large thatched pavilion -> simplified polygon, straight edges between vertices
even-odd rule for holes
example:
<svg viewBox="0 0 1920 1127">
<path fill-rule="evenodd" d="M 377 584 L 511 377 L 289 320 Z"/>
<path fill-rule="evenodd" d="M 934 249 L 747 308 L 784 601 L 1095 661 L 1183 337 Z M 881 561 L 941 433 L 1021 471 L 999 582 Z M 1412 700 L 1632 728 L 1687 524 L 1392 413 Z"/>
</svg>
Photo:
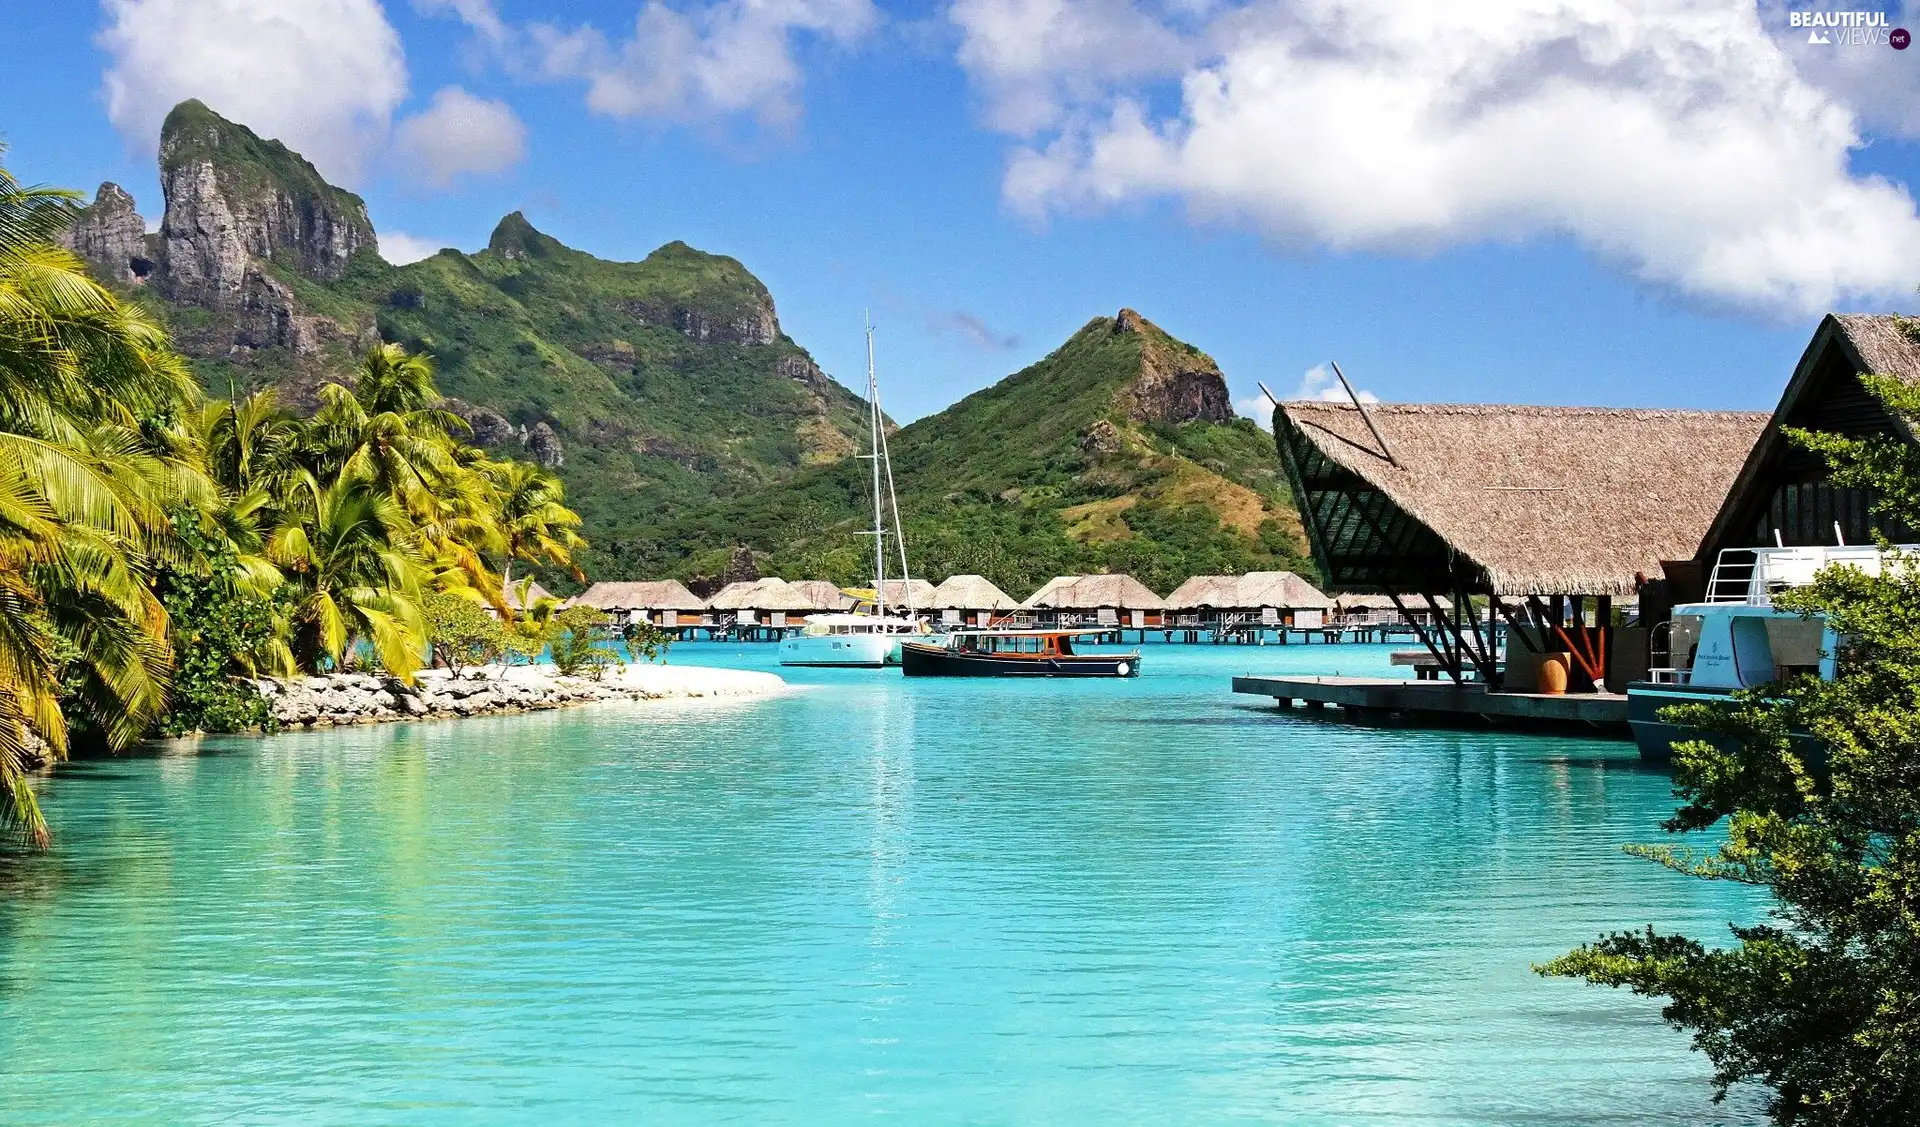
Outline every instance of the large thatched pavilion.
<svg viewBox="0 0 1920 1127">
<path fill-rule="evenodd" d="M 1422 602 L 1438 625 L 1416 628 L 1423 641 L 1455 681 L 1474 673 L 1491 685 L 1499 685 L 1492 631 L 1473 599 L 1511 624 L 1517 616 L 1551 624 L 1551 648 L 1568 650 L 1591 682 L 1605 681 L 1612 598 L 1635 593 L 1644 577 L 1660 575 L 1662 560 L 1691 558 L 1767 419 L 1755 413 L 1479 405 L 1367 405 L 1297 402 L 1279 405 L 1274 416 L 1276 441 L 1299 504 L 1314 555 L 1335 592 L 1386 593 L 1398 607 Z M 1439 614 L 1440 596 L 1452 598 L 1451 614 Z"/>
</svg>

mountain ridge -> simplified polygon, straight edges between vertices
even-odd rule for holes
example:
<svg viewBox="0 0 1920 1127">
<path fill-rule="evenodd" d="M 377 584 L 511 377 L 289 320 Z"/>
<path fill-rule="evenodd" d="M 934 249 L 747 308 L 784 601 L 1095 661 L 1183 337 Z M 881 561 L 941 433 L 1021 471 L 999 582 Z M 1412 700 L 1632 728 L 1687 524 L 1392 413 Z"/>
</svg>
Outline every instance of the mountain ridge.
<svg viewBox="0 0 1920 1127">
<path fill-rule="evenodd" d="M 482 444 L 524 451 L 564 474 L 591 541 L 781 480 L 802 468 L 845 457 L 864 428 L 865 401 L 832 379 L 781 329 L 771 293 L 742 263 L 673 240 L 636 263 L 601 259 L 542 233 L 519 210 L 502 217 L 485 248 L 471 253 L 449 248 L 418 262 L 395 266 L 379 256 L 376 233 L 359 196 L 330 184 L 297 152 L 189 99 L 167 115 L 157 155 L 165 208 L 159 231 L 149 235 L 128 192 L 105 183 L 62 240 L 91 264 L 97 276 L 158 312 L 212 394 L 271 385 L 296 409 L 310 409 L 321 382 L 348 378 L 359 353 L 384 338 L 434 355 L 441 386 Z"/>
</svg>

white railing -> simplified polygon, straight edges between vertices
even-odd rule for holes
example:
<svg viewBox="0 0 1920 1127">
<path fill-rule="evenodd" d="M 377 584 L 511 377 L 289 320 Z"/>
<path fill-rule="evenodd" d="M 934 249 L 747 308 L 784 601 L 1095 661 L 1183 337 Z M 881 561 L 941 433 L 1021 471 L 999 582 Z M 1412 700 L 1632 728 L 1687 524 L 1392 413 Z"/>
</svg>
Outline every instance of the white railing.
<svg viewBox="0 0 1920 1127">
<path fill-rule="evenodd" d="M 1835 564 L 1853 566 L 1868 575 L 1879 576 L 1885 559 L 1876 545 L 1855 546 L 1815 546 L 1727 549 L 1720 551 L 1706 586 L 1706 603 L 1739 604 L 1761 607 L 1771 606 L 1775 593 L 1810 584 L 1818 571 Z M 1920 545 L 1898 545 L 1895 550 L 1903 554 L 1920 553 Z"/>
</svg>

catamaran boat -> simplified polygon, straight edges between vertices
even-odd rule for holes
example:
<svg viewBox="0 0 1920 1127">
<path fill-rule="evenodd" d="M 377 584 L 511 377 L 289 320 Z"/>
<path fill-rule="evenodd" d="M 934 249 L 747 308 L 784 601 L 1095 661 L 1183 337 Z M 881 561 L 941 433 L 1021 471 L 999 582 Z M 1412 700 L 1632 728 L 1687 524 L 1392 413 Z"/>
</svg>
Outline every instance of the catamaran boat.
<svg viewBox="0 0 1920 1127">
<path fill-rule="evenodd" d="M 1878 547 L 1841 545 L 1724 550 L 1712 570 L 1704 602 L 1674 606 L 1669 629 L 1670 666 L 1649 668 L 1647 681 L 1631 683 L 1627 690 L 1629 722 L 1643 760 L 1670 762 L 1672 742 L 1698 737 L 1695 731 L 1659 719 L 1659 711 L 1669 706 L 1722 700 L 1738 690 L 1759 687 L 1794 675 L 1809 674 L 1832 680 L 1838 639 L 1823 618 L 1775 608 L 1772 598 L 1781 591 L 1810 584 L 1819 570 L 1835 564 L 1854 567 L 1869 575 L 1879 575 L 1886 560 Z M 1920 552 L 1920 545 L 1901 545 L 1900 553 Z"/>
<path fill-rule="evenodd" d="M 901 664 L 901 640 L 915 635 L 921 628 L 917 620 L 903 617 L 848 613 L 811 615 L 800 634 L 784 638 L 780 644 L 780 664 L 791 666 L 834 666 L 874 668 Z"/>
<path fill-rule="evenodd" d="M 905 542 L 894 486 L 874 364 L 873 329 L 870 323 L 866 329 L 870 439 L 869 453 L 857 456 L 872 462 L 873 528 L 865 534 L 873 538 L 875 577 L 871 613 L 854 612 L 810 615 L 801 633 L 781 640 L 779 659 L 784 666 L 877 667 L 900 664 L 902 639 L 924 632 L 913 605 L 912 583 L 899 582 L 904 604 L 897 608 L 901 614 L 890 614 L 886 595 L 890 531 L 897 549 L 902 580 L 908 575 Z M 886 521 L 890 510 L 892 523 L 890 530 Z"/>
<path fill-rule="evenodd" d="M 1077 654 L 1072 639 L 1106 632 L 1101 630 L 981 629 L 952 631 L 937 641 L 902 641 L 901 648 L 902 673 L 907 676 L 1018 677 L 1136 677 L 1140 669 L 1140 652 Z"/>
</svg>

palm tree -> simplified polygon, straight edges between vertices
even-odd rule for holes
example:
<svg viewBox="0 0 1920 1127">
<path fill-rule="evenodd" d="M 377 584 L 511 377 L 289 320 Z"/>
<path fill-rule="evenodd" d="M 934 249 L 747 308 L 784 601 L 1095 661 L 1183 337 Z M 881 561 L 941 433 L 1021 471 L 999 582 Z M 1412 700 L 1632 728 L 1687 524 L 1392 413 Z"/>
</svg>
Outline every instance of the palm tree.
<svg viewBox="0 0 1920 1127">
<path fill-rule="evenodd" d="M 489 464 L 486 468 L 497 495 L 497 524 L 505 546 L 505 574 L 509 583 L 514 560 L 537 564 L 544 561 L 567 567 L 578 577 L 580 572 L 573 562 L 573 553 L 586 545 L 576 531 L 582 519 L 564 504 L 564 486 L 558 478 L 542 467 L 528 462 L 509 461 Z"/>
<path fill-rule="evenodd" d="M 178 423 L 198 392 L 183 361 L 171 351 L 161 327 L 89 279 L 79 259 L 49 241 L 72 217 L 76 196 L 22 185 L 0 168 L 0 824 L 43 846 L 48 833 L 23 772 L 34 757 L 64 755 L 74 708 L 114 748 L 140 736 L 164 706 L 170 663 L 166 616 L 151 587 L 153 569 L 184 555 L 166 515 L 171 507 L 210 500 L 190 435 Z M 61 705 L 62 678 L 69 684 L 67 709 Z"/>
<path fill-rule="evenodd" d="M 325 486 L 305 472 L 287 514 L 267 544 L 267 557 L 280 567 L 294 588 L 293 651 L 303 668 L 316 668 L 323 657 L 337 666 L 344 664 L 357 640 L 368 640 L 383 668 L 408 683 L 421 664 L 427 635 L 419 604 L 422 569 L 404 512 L 393 499 L 364 482 L 344 477 Z"/>
</svg>

